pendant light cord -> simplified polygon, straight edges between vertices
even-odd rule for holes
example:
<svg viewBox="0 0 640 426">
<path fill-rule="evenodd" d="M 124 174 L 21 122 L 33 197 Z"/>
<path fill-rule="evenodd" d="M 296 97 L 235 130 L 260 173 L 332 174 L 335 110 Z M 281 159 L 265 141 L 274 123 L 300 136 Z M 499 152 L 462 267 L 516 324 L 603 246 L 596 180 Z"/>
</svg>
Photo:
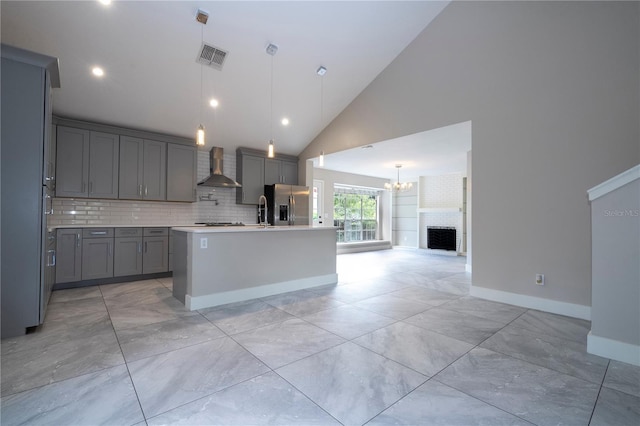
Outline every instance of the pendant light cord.
<svg viewBox="0 0 640 426">
<path fill-rule="evenodd" d="M 270 125 L 271 141 L 273 141 L 273 55 L 271 55 L 271 65 L 270 86 Z"/>
<path fill-rule="evenodd" d="M 200 88 L 200 125 L 202 125 L 202 114 L 203 94 L 203 66 L 201 62 L 200 83 L 201 87 Z M 201 28 L 201 46 L 203 43 L 204 37 L 203 32 L 204 34 L 204 25 L 202 25 Z"/>
</svg>

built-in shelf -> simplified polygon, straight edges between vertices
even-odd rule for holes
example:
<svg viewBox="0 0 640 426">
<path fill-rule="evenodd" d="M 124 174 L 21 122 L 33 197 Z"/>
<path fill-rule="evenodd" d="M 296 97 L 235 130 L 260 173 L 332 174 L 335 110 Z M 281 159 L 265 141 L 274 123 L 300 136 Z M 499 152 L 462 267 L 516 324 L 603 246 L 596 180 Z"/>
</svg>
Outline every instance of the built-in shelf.
<svg viewBox="0 0 640 426">
<path fill-rule="evenodd" d="M 418 208 L 417 211 L 419 213 L 452 213 L 450 212 L 457 213 L 462 212 L 462 208 L 460 207 L 446 207 L 442 208 Z"/>
</svg>

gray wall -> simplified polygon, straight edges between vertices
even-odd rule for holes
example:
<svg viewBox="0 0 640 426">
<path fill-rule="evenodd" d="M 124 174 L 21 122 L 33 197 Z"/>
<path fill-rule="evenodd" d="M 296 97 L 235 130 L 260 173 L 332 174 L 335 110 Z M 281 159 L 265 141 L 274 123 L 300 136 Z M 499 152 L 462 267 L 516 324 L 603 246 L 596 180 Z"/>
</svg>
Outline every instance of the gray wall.
<svg viewBox="0 0 640 426">
<path fill-rule="evenodd" d="M 469 120 L 472 124 L 473 212 L 473 285 L 498 290 L 586 306 L 591 304 L 591 249 L 590 212 L 586 190 L 640 162 L 638 121 L 640 94 L 639 2 L 452 2 L 301 154 L 301 158 L 312 158 L 321 148 L 328 153 Z M 534 285 L 534 273 L 545 273 L 546 286 Z"/>
<path fill-rule="evenodd" d="M 640 346 L 640 265 L 638 261 L 640 257 L 640 180 L 636 180 L 592 201 L 593 277 L 592 334 L 606 338 Z"/>
</svg>

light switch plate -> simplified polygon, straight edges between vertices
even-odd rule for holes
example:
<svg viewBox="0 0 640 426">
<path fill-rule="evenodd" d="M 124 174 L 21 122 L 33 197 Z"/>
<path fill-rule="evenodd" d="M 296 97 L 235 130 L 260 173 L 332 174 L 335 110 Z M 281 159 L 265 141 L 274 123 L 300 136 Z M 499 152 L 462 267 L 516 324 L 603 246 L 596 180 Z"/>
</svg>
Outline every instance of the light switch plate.
<svg viewBox="0 0 640 426">
<path fill-rule="evenodd" d="M 208 239 L 206 238 L 201 238 L 200 241 L 200 248 L 202 249 L 206 249 L 208 246 Z"/>
</svg>

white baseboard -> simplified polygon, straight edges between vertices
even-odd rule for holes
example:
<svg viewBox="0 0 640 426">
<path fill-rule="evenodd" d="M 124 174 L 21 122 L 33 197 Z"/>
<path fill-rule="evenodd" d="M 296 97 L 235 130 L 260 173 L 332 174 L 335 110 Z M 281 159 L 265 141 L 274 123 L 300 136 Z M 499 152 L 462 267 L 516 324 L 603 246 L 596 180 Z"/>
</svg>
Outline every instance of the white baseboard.
<svg viewBox="0 0 640 426">
<path fill-rule="evenodd" d="M 338 274 L 329 274 L 325 275 L 312 277 L 264 285 L 260 286 L 193 297 L 188 294 L 185 297 L 185 307 L 190 311 L 237 302 L 249 300 L 257 298 L 270 296 L 287 292 L 305 289 L 328 284 L 334 284 L 338 282 Z"/>
<path fill-rule="evenodd" d="M 594 335 L 593 335 L 591 330 L 587 337 L 587 352 L 596 355 L 627 363 L 638 366 L 640 366 L 640 346 L 631 344 Z"/>
<path fill-rule="evenodd" d="M 542 311 L 586 320 L 591 320 L 591 307 L 587 306 L 524 295 L 508 292 L 480 287 L 472 285 L 470 289 L 470 295 L 476 297 L 494 301 Z"/>
</svg>

